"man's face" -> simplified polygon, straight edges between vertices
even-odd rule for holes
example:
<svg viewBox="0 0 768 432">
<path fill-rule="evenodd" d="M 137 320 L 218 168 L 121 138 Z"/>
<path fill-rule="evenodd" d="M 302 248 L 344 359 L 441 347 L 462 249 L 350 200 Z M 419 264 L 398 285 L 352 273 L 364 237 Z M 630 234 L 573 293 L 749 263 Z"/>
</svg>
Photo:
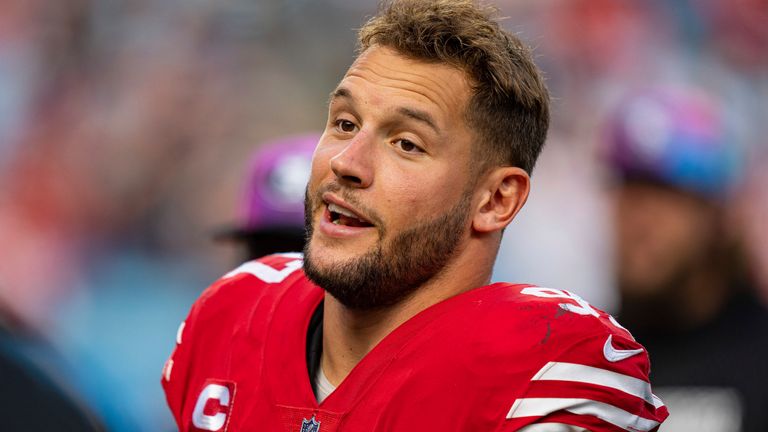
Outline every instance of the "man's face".
<svg viewBox="0 0 768 432">
<path fill-rule="evenodd" d="M 650 184 L 638 183 L 629 183 L 618 190 L 616 212 L 618 272 L 619 285 L 625 294 L 635 298 L 651 298 L 668 295 L 669 290 L 680 289 L 678 285 L 693 271 L 699 268 L 711 254 L 716 234 L 715 211 L 713 206 L 698 198 L 685 193 Z"/>
<path fill-rule="evenodd" d="M 473 185 L 470 174 L 472 138 L 463 116 L 471 93 L 464 73 L 450 66 L 408 59 L 385 47 L 371 47 L 358 57 L 332 95 L 326 128 L 314 155 L 311 177 L 307 188 L 306 219 L 308 242 L 305 252 L 305 272 L 313 280 L 349 308 L 370 309 L 396 303 L 439 273 L 449 262 L 468 233 Z"/>
</svg>

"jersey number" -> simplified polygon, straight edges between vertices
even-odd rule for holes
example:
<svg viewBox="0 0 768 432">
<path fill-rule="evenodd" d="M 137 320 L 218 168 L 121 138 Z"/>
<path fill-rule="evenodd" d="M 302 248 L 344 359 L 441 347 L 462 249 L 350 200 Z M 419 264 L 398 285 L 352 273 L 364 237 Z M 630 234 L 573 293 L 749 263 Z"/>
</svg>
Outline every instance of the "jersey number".
<svg viewBox="0 0 768 432">
<path fill-rule="evenodd" d="M 283 268 L 279 270 L 267 264 L 257 261 L 246 262 L 234 270 L 226 274 L 224 278 L 231 277 L 243 273 L 248 273 L 267 283 L 279 283 L 283 281 L 290 275 L 303 267 L 303 258 L 301 254 L 280 254 L 280 256 L 290 257 L 294 258 L 298 257 L 299 259 L 292 260 L 285 263 Z"/>
<path fill-rule="evenodd" d="M 543 298 L 559 298 L 571 300 L 575 303 L 568 302 L 559 304 L 560 307 L 568 311 L 582 315 L 590 315 L 599 318 L 600 314 L 588 303 L 584 299 L 577 295 L 564 290 L 538 287 L 526 287 L 520 293 Z M 627 329 L 620 325 L 613 316 L 606 314 L 610 323 L 622 330 L 629 333 Z"/>
</svg>

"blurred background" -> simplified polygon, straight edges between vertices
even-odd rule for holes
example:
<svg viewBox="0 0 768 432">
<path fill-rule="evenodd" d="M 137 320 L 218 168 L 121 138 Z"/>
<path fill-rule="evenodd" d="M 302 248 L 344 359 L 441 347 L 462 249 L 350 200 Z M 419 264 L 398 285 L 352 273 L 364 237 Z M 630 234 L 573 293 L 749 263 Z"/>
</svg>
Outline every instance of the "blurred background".
<svg viewBox="0 0 768 432">
<path fill-rule="evenodd" d="M 67 0 L 6 0 L 0 3 L 0 306 L 3 328 L 12 346 L 111 431 L 153 431 L 174 429 L 159 383 L 162 364 L 173 348 L 176 330 L 192 302 L 207 285 L 239 263 L 243 252 L 214 239 L 215 232 L 242 222 L 242 203 L 251 154 L 265 142 L 287 135 L 323 130 L 328 95 L 354 57 L 355 29 L 377 9 L 374 0 Z M 621 249 L 615 227 L 617 188 L 629 177 L 610 152 L 617 141 L 639 142 L 645 149 L 687 143 L 696 148 L 715 146 L 723 152 L 707 153 L 711 165 L 693 169 L 684 156 L 676 174 L 651 173 L 654 181 L 677 185 L 678 178 L 708 179 L 719 186 L 701 199 L 718 208 L 718 234 L 738 244 L 739 265 L 755 305 L 768 303 L 768 110 L 768 0 L 510 0 L 493 2 L 506 18 L 503 25 L 531 44 L 552 93 L 553 115 L 547 146 L 534 173 L 532 195 L 525 209 L 506 233 L 493 278 L 567 289 L 620 316 L 624 297 L 616 282 Z M 669 108 L 655 101 L 657 93 L 695 95 L 695 108 Z M 738 395 L 723 427 L 705 430 L 739 430 L 745 408 Z M 712 171 L 711 161 L 728 172 Z M 726 303 L 724 294 L 712 302 Z"/>
</svg>

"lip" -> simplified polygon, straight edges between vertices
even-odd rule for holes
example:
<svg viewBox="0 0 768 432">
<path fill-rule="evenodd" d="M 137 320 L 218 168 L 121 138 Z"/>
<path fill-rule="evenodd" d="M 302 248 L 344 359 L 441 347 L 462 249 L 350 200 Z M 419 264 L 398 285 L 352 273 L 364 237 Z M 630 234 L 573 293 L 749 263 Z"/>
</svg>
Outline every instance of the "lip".
<svg viewBox="0 0 768 432">
<path fill-rule="evenodd" d="M 362 215 L 355 209 L 348 204 L 343 200 L 337 197 L 329 192 L 327 192 L 322 195 L 322 199 L 324 203 L 329 204 L 334 204 L 347 210 L 354 214 L 357 218 L 373 225 L 375 225 L 369 219 Z"/>
<path fill-rule="evenodd" d="M 332 203 L 341 207 L 351 212 L 361 219 L 371 223 L 367 218 L 361 216 L 359 212 L 352 208 L 347 203 L 330 193 L 326 193 L 322 195 L 323 204 L 323 213 L 319 222 L 319 230 L 325 235 L 335 238 L 345 238 L 363 235 L 375 229 L 375 226 L 361 227 L 357 227 L 342 225 L 338 225 L 331 222 L 331 216 L 327 204 Z"/>
</svg>

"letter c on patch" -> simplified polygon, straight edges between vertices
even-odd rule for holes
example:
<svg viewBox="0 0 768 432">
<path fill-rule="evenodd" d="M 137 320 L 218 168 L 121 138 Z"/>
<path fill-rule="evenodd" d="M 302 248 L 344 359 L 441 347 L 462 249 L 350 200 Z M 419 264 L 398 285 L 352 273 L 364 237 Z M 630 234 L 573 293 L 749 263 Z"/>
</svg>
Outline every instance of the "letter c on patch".
<svg viewBox="0 0 768 432">
<path fill-rule="evenodd" d="M 227 422 L 232 396 L 229 386 L 220 384 L 210 383 L 204 387 L 199 396 L 195 405 L 192 417 L 194 427 L 206 431 L 222 431 Z"/>
</svg>

